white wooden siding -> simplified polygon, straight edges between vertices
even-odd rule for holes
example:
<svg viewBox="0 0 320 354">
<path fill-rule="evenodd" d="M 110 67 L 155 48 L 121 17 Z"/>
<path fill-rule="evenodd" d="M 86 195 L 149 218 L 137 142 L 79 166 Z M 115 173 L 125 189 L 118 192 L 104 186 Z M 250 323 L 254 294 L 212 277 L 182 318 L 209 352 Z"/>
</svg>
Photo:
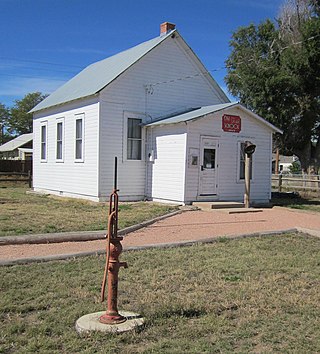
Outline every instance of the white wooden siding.
<svg viewBox="0 0 320 354">
<path fill-rule="evenodd" d="M 202 135 L 215 137 L 219 140 L 218 156 L 217 199 L 222 200 L 243 201 L 244 189 L 244 181 L 239 179 L 239 143 L 248 140 L 257 145 L 256 151 L 253 156 L 253 177 L 251 185 L 251 200 L 258 202 L 266 202 L 270 199 L 271 177 L 271 140 L 272 131 L 256 120 L 239 109 L 230 109 L 223 112 L 218 112 L 198 120 L 188 123 L 188 139 L 187 144 L 188 148 L 196 148 L 200 149 L 200 138 Z M 187 165 L 186 180 L 186 202 L 198 199 L 199 168 L 194 168 Z M 222 115 L 225 113 L 235 115 L 240 115 L 242 126 L 241 133 L 236 133 L 224 132 L 222 129 Z"/>
<path fill-rule="evenodd" d="M 33 162 L 33 186 L 35 191 L 41 191 L 59 195 L 68 196 L 98 200 L 98 137 L 98 124 L 99 104 L 96 99 L 83 100 L 78 103 L 69 104 L 59 108 L 49 110 L 44 113 L 40 113 L 36 114 L 33 124 L 34 142 L 33 147 L 34 151 Z M 84 113 L 84 157 L 83 162 L 75 162 L 75 114 Z M 63 162 L 56 161 L 56 128 L 57 122 L 61 121 L 64 117 Z M 47 158 L 46 162 L 41 162 L 40 157 L 40 126 L 43 121 L 48 121 L 47 136 Z"/>
<path fill-rule="evenodd" d="M 184 202 L 184 196 L 186 153 L 186 141 L 187 137 L 185 124 L 178 124 L 178 125 L 159 127 L 155 127 L 149 130 L 149 136 L 148 153 L 152 154 L 152 161 L 148 162 L 147 176 L 148 184 L 148 196 L 155 200 L 164 200 L 182 203 Z"/>
<path fill-rule="evenodd" d="M 126 143 L 125 139 L 124 118 L 132 113 L 134 117 L 141 118 L 146 123 L 151 121 L 160 116 L 188 108 L 220 103 L 224 102 L 217 92 L 209 83 L 207 79 L 201 76 L 196 76 L 189 79 L 179 80 L 172 83 L 161 84 L 150 87 L 151 84 L 192 75 L 199 73 L 199 68 L 196 64 L 181 47 L 177 39 L 168 38 L 165 42 L 150 52 L 107 87 L 100 94 L 101 107 L 100 112 L 100 171 L 99 196 L 102 201 L 112 191 L 113 179 L 113 162 L 114 156 L 118 156 L 118 184 L 120 191 L 119 195 L 122 200 L 132 200 L 143 199 L 146 194 L 146 158 L 142 161 L 126 161 L 124 148 Z M 180 198 L 182 193 L 178 192 Z"/>
<path fill-rule="evenodd" d="M 100 113 L 101 117 L 100 124 L 100 184 L 100 189 L 99 194 L 100 200 L 105 200 L 112 190 L 114 181 L 114 157 L 118 157 L 118 181 L 119 195 L 121 200 L 140 200 L 144 198 L 145 194 L 145 160 L 137 161 L 126 159 L 126 142 L 125 119 L 130 118 L 140 118 L 144 121 L 144 113 L 130 112 L 124 110 L 125 105 L 121 103 L 101 101 Z M 144 148 L 144 138 L 141 146 Z"/>
<path fill-rule="evenodd" d="M 125 104 L 125 109 L 131 111 L 145 112 L 151 120 L 163 115 L 188 108 L 222 103 L 224 102 L 213 87 L 209 85 L 208 80 L 202 76 L 192 76 L 199 73 L 199 68 L 196 63 L 192 61 L 185 51 L 181 49 L 177 39 L 169 38 L 146 55 L 119 77 L 104 90 L 100 93 L 103 100 L 114 102 L 121 102 Z M 183 78 L 187 76 L 191 76 L 191 78 L 187 78 L 170 82 L 170 80 Z M 149 85 L 159 83 L 153 86 Z"/>
</svg>

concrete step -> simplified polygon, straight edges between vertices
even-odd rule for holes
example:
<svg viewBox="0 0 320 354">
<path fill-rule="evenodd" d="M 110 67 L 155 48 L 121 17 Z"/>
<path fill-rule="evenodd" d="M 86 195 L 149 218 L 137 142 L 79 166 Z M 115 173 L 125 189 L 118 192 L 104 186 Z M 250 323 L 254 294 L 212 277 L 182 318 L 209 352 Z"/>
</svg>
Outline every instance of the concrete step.
<svg viewBox="0 0 320 354">
<path fill-rule="evenodd" d="M 241 208 L 245 207 L 244 206 L 244 203 L 238 202 L 222 202 L 218 201 L 216 202 L 193 202 L 192 205 L 197 207 L 202 210 L 219 209 Z"/>
</svg>

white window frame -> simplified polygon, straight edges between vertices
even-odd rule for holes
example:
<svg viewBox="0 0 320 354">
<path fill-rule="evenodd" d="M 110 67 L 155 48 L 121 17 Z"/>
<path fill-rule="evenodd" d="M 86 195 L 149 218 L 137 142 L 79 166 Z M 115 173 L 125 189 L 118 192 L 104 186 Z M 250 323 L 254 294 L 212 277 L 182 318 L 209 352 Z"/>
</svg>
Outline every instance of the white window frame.
<svg viewBox="0 0 320 354">
<path fill-rule="evenodd" d="M 245 178 L 240 178 L 240 173 L 241 171 L 240 166 L 241 158 L 240 154 L 241 150 L 241 144 L 243 144 L 248 140 L 252 141 L 251 137 L 250 139 L 249 139 L 238 141 L 237 146 L 237 183 L 243 183 L 245 182 Z M 254 153 L 251 157 L 251 182 L 255 181 L 254 180 Z"/>
<path fill-rule="evenodd" d="M 145 128 L 141 126 L 141 159 L 136 160 L 134 159 L 128 159 L 128 120 L 131 119 L 140 119 L 142 125 L 144 122 L 144 116 L 141 114 L 135 113 L 125 112 L 124 117 L 123 132 L 124 130 L 124 139 L 123 143 L 124 147 L 123 152 L 123 160 L 126 161 L 134 163 L 139 163 L 144 162 L 145 158 Z"/>
<path fill-rule="evenodd" d="M 58 118 L 56 121 L 56 132 L 55 139 L 56 137 L 55 144 L 55 148 L 56 148 L 55 152 L 56 162 L 60 162 L 58 163 L 64 162 L 64 152 L 65 134 L 65 129 L 64 118 Z M 58 141 L 58 124 L 62 124 L 62 135 L 61 140 Z M 61 158 L 58 158 L 58 142 L 61 142 Z"/>
<path fill-rule="evenodd" d="M 40 161 L 43 162 L 47 162 L 48 158 L 48 122 L 46 121 L 44 121 L 40 123 Z M 43 137 L 42 130 L 43 132 L 43 127 L 45 127 L 45 141 L 43 141 Z M 43 143 L 45 147 L 45 156 L 43 159 Z"/>
<path fill-rule="evenodd" d="M 81 114 L 75 114 L 74 127 L 74 158 L 75 162 L 84 162 L 84 144 L 85 144 L 84 140 L 85 134 L 84 135 L 85 127 L 85 114 L 83 113 L 79 113 Z M 77 158 L 77 140 L 80 140 L 80 138 L 77 138 L 77 121 L 80 120 L 82 121 L 82 127 L 81 142 L 82 140 L 81 147 L 81 158 Z"/>
</svg>

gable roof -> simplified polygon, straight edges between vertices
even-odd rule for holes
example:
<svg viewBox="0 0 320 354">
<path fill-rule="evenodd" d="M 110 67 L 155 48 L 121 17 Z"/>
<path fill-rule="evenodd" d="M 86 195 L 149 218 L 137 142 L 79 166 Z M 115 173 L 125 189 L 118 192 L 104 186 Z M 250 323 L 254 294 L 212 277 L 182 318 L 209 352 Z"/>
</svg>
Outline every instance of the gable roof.
<svg viewBox="0 0 320 354">
<path fill-rule="evenodd" d="M 188 112 L 176 115 L 155 121 L 145 125 L 148 127 L 163 125 L 180 123 L 181 122 L 185 122 L 198 119 L 210 114 L 227 109 L 233 107 L 238 107 L 245 111 L 259 121 L 268 127 L 275 132 L 282 133 L 282 131 L 261 117 L 246 108 L 238 102 L 230 102 L 228 103 L 220 104 L 201 107 L 191 110 Z"/>
<path fill-rule="evenodd" d="M 94 95 L 98 93 L 153 49 L 169 37 L 174 35 L 174 38 L 180 38 L 185 47 L 194 57 L 198 62 L 202 70 L 205 71 L 209 80 L 223 100 L 229 101 L 227 97 L 221 88 L 207 71 L 197 56 L 180 35 L 176 29 L 166 33 L 122 52 L 90 65 L 55 91 L 33 108 L 30 112 L 36 112 L 54 106 L 59 105 L 82 98 Z"/>
<path fill-rule="evenodd" d="M 57 105 L 93 95 L 99 92 L 146 54 L 162 42 L 176 30 L 174 30 L 166 34 L 142 43 L 136 46 L 88 66 L 78 74 L 59 88 L 33 108 L 30 112 L 34 112 Z"/>
<path fill-rule="evenodd" d="M 20 147 L 33 140 L 33 133 L 27 133 L 29 134 L 24 134 L 19 136 L 4 144 L 0 146 L 0 152 L 3 152 L 12 151 Z"/>
<path fill-rule="evenodd" d="M 282 163 L 290 163 L 288 164 L 295 162 L 299 160 L 299 158 L 298 157 L 294 155 L 288 156 L 283 155 L 279 155 L 279 162 Z M 274 152 L 272 155 L 272 161 L 275 161 L 276 159 L 276 155 Z"/>
</svg>

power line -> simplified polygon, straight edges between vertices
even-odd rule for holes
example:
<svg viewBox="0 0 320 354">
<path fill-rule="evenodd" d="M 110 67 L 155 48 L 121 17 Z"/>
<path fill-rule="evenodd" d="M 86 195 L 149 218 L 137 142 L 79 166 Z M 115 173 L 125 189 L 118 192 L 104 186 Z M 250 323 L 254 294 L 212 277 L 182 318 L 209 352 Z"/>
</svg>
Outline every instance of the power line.
<svg viewBox="0 0 320 354">
<path fill-rule="evenodd" d="M 152 87 L 163 84 L 171 83 L 184 80 L 191 79 L 195 77 L 200 76 L 210 75 L 211 72 L 215 72 L 227 69 L 231 67 L 231 65 L 226 65 L 213 69 L 207 70 L 204 72 L 198 73 L 164 81 L 154 83 L 145 85 L 146 88 L 152 89 Z M 0 56 L 0 60 L 11 60 L 21 62 L 40 64 L 51 65 L 55 66 L 68 67 L 79 68 L 83 69 L 83 67 L 81 66 L 66 64 L 49 62 L 32 60 L 24 59 L 20 59 Z M 320 36 L 320 34 L 313 36 L 301 41 L 294 42 L 289 45 L 284 47 L 277 50 L 271 50 L 270 54 L 277 52 L 281 52 L 286 49 L 290 48 L 291 46 L 301 44 L 304 42 L 312 40 Z M 13 76 L 19 78 L 43 79 L 47 79 L 55 81 L 62 81 L 64 80 L 52 78 L 46 78 L 38 76 L 17 75 L 11 74 L 0 73 L 1 76 Z M 70 72 L 65 71 L 42 68 L 34 68 L 30 67 L 26 69 L 39 70 L 45 70 L 57 72 L 61 72 L 71 74 L 75 74 Z M 238 62 L 233 65 L 240 65 L 249 62 L 253 61 L 264 56 L 265 55 L 261 55 L 256 58 L 251 58 L 247 60 Z"/>
<path fill-rule="evenodd" d="M 28 66 L 19 66 L 18 69 L 36 70 L 44 71 L 55 72 L 71 74 L 75 74 L 75 71 L 70 71 L 60 70 L 49 68 L 34 67 Z M 10 70 L 14 68 L 12 68 L 7 68 L 7 70 Z"/>
<path fill-rule="evenodd" d="M 12 74 L 0 73 L 0 76 L 10 76 L 18 78 L 24 78 L 37 79 L 41 79 L 57 81 L 66 81 L 64 80 L 52 78 L 49 78 L 37 76 L 18 75 Z"/>
<path fill-rule="evenodd" d="M 25 59 L 21 59 L 6 57 L 2 57 L 1 55 L 0 59 L 5 60 L 11 60 L 21 62 L 26 62 L 40 64 L 52 65 L 57 66 L 70 67 L 79 68 L 83 68 L 83 66 L 72 65 L 68 64 L 57 63 L 41 61 L 31 60 Z"/>
<path fill-rule="evenodd" d="M 231 65 L 225 65 L 218 68 L 206 70 L 205 72 L 197 73 L 193 75 L 186 75 L 186 76 L 168 80 L 145 85 L 146 88 L 151 91 L 152 87 L 163 84 L 172 83 L 178 81 L 180 81 L 190 79 L 195 77 L 200 76 L 210 75 L 211 72 L 216 72 L 218 71 L 227 69 L 231 67 Z M 301 44 L 304 42 L 312 40 L 320 36 L 320 34 L 314 36 L 312 36 L 304 40 L 296 42 L 294 42 L 287 46 L 278 49 L 277 51 L 273 50 L 270 51 L 270 55 L 276 52 L 281 52 L 286 49 L 290 48 L 291 46 Z M 250 58 L 244 61 L 240 61 L 232 65 L 240 65 L 249 62 L 251 62 L 257 59 L 261 58 L 266 55 L 264 54 L 265 55 L 261 55 L 256 58 Z"/>
<path fill-rule="evenodd" d="M 83 69 L 83 67 L 74 65 L 63 64 L 57 63 L 47 62 L 32 60 L 3 57 L 1 55 L 0 60 L 9 60 L 26 63 L 41 64 L 57 66 L 62 67 L 68 67 L 75 68 L 79 69 L 79 68 Z M 75 71 L 71 71 L 61 70 L 53 68 L 36 67 L 28 66 L 20 66 L 19 69 L 36 70 L 43 71 L 47 71 L 55 73 L 76 74 L 76 72 Z M 34 76 L 29 75 L 19 74 L 1 73 L 0 71 L 0 76 L 7 76 L 19 78 L 40 79 L 50 80 L 55 81 L 64 81 L 66 80 L 55 78 L 49 78 L 41 76 Z M 10 67 L 9 70 L 11 69 Z"/>
</svg>

